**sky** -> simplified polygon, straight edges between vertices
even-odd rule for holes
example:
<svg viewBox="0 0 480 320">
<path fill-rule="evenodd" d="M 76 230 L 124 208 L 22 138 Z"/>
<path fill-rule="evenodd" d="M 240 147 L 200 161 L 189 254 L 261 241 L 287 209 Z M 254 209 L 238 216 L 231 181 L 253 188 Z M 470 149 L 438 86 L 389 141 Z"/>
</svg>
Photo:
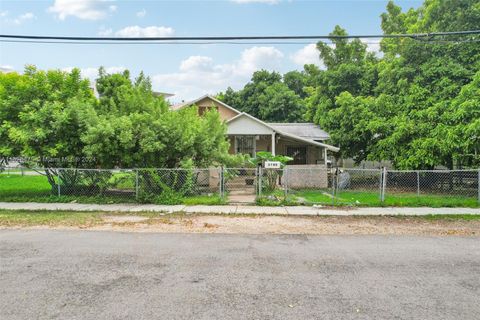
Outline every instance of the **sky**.
<svg viewBox="0 0 480 320">
<path fill-rule="evenodd" d="M 380 17 L 388 1 L 373 0 L 327 1 L 271 0 L 178 1 L 60 0 L 13 1 L 0 0 L 0 34 L 25 35 L 117 37 L 212 36 L 306 35 L 327 35 L 337 24 L 346 29 L 349 34 L 381 34 Z M 302 70 L 304 64 L 313 63 L 321 67 L 322 63 L 315 48 L 315 43 L 276 44 L 268 43 L 224 44 L 133 44 L 126 45 L 9 43 L 0 41 L 0 68 L 21 72 L 26 64 L 32 64 L 41 69 L 56 69 L 69 70 L 74 67 L 80 68 L 83 76 L 92 80 L 96 78 L 98 67 L 104 66 L 108 72 L 119 72 L 128 68 L 135 77 L 141 70 L 151 78 L 153 87 L 157 91 L 173 93 L 172 102 L 194 99 L 205 94 L 215 94 L 229 87 L 240 89 L 249 81 L 253 72 L 262 69 L 277 71 L 283 73 L 293 70 Z M 421 5 L 422 1 L 396 1 L 404 10 Z M 376 42 L 368 39 L 368 49 L 378 54 L 379 46 Z"/>
</svg>

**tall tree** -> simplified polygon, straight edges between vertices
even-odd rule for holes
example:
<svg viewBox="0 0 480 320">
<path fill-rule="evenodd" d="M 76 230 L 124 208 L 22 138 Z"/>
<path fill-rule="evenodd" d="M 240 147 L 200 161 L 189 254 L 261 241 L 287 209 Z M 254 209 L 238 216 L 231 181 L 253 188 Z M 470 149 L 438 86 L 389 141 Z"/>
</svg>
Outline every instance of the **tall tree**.
<svg viewBox="0 0 480 320">
<path fill-rule="evenodd" d="M 208 166 L 220 161 L 228 151 L 228 143 L 225 138 L 226 128 L 220 119 L 217 111 L 213 110 L 199 117 L 195 108 L 188 108 L 177 111 L 171 111 L 163 98 L 155 95 L 152 90 L 149 78 L 141 73 L 136 79 L 132 81 L 128 72 L 109 74 L 100 69 L 97 85 L 100 96 L 98 116 L 91 123 L 84 135 L 82 140 L 86 143 L 85 154 L 97 158 L 99 166 L 106 167 L 177 167 L 187 163 L 198 166 Z"/>
<path fill-rule="evenodd" d="M 0 154 L 5 157 L 12 156 L 19 156 L 31 158 L 35 166 L 41 166 L 46 168 L 46 174 L 50 183 L 54 185 L 54 173 L 48 168 L 55 167 L 83 166 L 85 161 L 83 154 L 84 143 L 81 138 L 89 122 L 95 114 L 95 100 L 88 81 L 81 79 L 79 69 L 74 69 L 70 72 L 56 70 L 46 71 L 40 71 L 32 66 L 27 66 L 23 75 L 15 73 L 0 74 L 0 139 L 2 143 L 0 147 Z"/>
<path fill-rule="evenodd" d="M 244 86 L 244 88 L 236 92 L 229 87 L 224 93 L 221 93 L 217 96 L 226 103 L 241 111 L 247 112 L 253 116 L 265 121 L 276 122 L 290 122 L 303 121 L 304 106 L 299 96 L 295 90 L 299 91 L 303 90 L 302 84 L 297 82 L 299 79 L 296 74 L 290 73 L 286 78 L 276 72 L 270 72 L 265 70 L 261 70 L 253 73 L 251 81 Z"/>
</svg>

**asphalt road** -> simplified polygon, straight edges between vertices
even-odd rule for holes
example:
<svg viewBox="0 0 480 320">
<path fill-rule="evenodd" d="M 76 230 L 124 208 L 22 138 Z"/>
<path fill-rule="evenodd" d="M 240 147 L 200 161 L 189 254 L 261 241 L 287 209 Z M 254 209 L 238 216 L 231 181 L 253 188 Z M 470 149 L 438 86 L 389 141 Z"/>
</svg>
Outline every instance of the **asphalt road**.
<svg viewBox="0 0 480 320">
<path fill-rule="evenodd" d="M 90 231 L 0 230 L 0 319 L 291 319 L 480 319 L 480 238 L 439 237 L 331 236 L 272 236 L 185 234 L 155 234 L 100 232 Z"/>
</svg>

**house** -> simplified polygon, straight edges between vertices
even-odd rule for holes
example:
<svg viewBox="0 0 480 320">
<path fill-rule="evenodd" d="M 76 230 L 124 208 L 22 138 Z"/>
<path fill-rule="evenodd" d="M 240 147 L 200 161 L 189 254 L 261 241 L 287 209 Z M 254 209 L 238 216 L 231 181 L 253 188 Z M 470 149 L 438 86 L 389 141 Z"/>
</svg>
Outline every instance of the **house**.
<svg viewBox="0 0 480 320">
<path fill-rule="evenodd" d="M 289 165 L 320 165 L 324 166 L 327 164 L 328 152 L 338 152 L 339 148 L 330 145 L 325 142 L 329 139 L 328 133 L 322 130 L 319 126 L 312 123 L 267 123 L 254 117 L 247 113 L 238 110 L 209 95 L 205 95 L 197 99 L 174 106 L 171 109 L 176 110 L 193 105 L 196 105 L 199 109 L 199 116 L 209 109 L 214 108 L 219 112 L 221 119 L 225 121 L 227 125 L 227 134 L 230 141 L 230 153 L 234 154 L 238 153 L 247 154 L 254 157 L 257 151 L 267 151 L 275 154 L 286 155 L 294 158 Z"/>
</svg>

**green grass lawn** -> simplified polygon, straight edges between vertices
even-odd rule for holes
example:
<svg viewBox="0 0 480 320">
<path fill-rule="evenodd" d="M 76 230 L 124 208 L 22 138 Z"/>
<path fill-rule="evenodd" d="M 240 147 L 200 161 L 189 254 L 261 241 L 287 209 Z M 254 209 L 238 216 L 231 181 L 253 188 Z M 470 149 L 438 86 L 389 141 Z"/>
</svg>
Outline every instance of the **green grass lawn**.
<svg viewBox="0 0 480 320">
<path fill-rule="evenodd" d="M 307 203 L 315 204 L 315 203 L 331 205 L 344 205 L 367 206 L 400 206 L 420 207 L 424 206 L 429 207 L 479 207 L 478 200 L 476 197 L 457 196 L 429 194 L 422 194 L 419 196 L 413 193 L 387 193 L 383 204 L 380 200 L 378 191 L 339 191 L 333 199 L 331 195 L 332 190 L 299 190 L 291 193 L 297 197 L 305 199 Z"/>
<path fill-rule="evenodd" d="M 24 176 L 15 174 L 11 175 L 5 174 L 0 174 L 0 199 L 3 199 L 11 197 L 22 197 L 26 198 L 41 197 L 48 196 L 52 194 L 52 189 L 45 176 Z"/>
<path fill-rule="evenodd" d="M 331 189 L 325 190 L 296 190 L 291 192 L 285 201 L 283 191 L 277 190 L 272 193 L 278 200 L 261 197 L 257 200 L 257 205 L 295 205 L 299 203 L 311 204 L 367 206 L 404 206 L 419 207 L 423 206 L 432 207 L 479 207 L 477 197 L 420 194 L 419 198 L 415 193 L 387 193 L 384 204 L 380 201 L 378 191 L 339 191 L 332 200 Z M 45 176 L 21 175 L 15 174 L 11 175 L 3 173 L 0 177 L 0 201 L 11 202 L 61 202 L 65 203 L 74 201 L 80 203 L 133 203 L 137 202 L 133 193 L 122 193 L 111 195 L 64 195 L 58 196 L 56 188 L 52 189 Z M 217 194 L 199 195 L 178 198 L 175 203 L 190 205 L 218 205 L 225 204 L 225 200 Z M 134 190 L 129 179 L 122 182 L 118 189 Z M 170 202 L 156 201 L 152 201 L 159 204 Z"/>
<path fill-rule="evenodd" d="M 53 191 L 45 176 L 22 175 L 9 175 L 4 173 L 0 175 L 0 201 L 9 202 L 33 202 L 52 203 L 56 202 L 63 203 L 74 202 L 90 204 L 129 203 L 136 203 L 135 195 L 131 192 L 122 194 L 114 195 L 64 195 L 58 196 L 57 189 Z M 195 205 L 216 205 L 225 204 L 225 201 L 217 194 L 209 195 L 197 195 L 182 197 L 178 199 L 178 204 Z M 135 190 L 128 179 L 115 188 L 121 190 Z M 152 201 L 162 205 L 162 202 Z"/>
</svg>

